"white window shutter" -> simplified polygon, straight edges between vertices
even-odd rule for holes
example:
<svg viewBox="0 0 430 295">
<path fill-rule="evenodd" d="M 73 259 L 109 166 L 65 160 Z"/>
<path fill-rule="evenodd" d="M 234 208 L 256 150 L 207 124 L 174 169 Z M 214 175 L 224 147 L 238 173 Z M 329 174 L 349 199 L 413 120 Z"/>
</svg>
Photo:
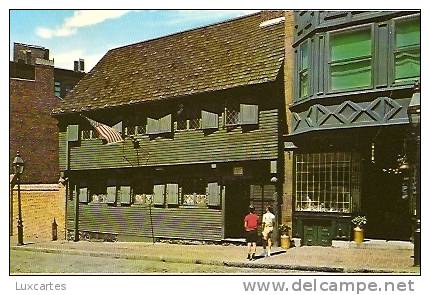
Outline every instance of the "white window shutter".
<svg viewBox="0 0 430 295">
<path fill-rule="evenodd" d="M 108 186 L 107 189 L 107 203 L 112 204 L 116 202 L 116 196 L 117 190 L 116 186 Z"/>
<path fill-rule="evenodd" d="M 259 113 L 258 112 L 258 105 L 257 105 L 240 104 L 240 124 L 245 125 L 254 125 L 258 124 L 258 117 Z"/>
<path fill-rule="evenodd" d="M 166 190 L 166 194 L 167 202 L 169 205 L 174 205 L 178 204 L 179 196 L 179 188 L 178 184 L 167 184 Z"/>
<path fill-rule="evenodd" d="M 165 185 L 163 184 L 156 184 L 158 185 L 154 185 L 154 199 L 153 201 L 155 205 L 164 205 L 164 199 L 165 189 Z"/>
<path fill-rule="evenodd" d="M 157 134 L 159 129 L 159 121 L 155 119 L 149 118 L 147 118 L 146 133 L 150 135 L 153 134 Z"/>
<path fill-rule="evenodd" d="M 220 204 L 220 185 L 216 182 L 212 182 L 214 183 L 208 183 L 208 205 L 211 206 L 219 206 Z"/>
<path fill-rule="evenodd" d="M 159 119 L 159 133 L 168 133 L 172 132 L 172 115 L 170 114 Z"/>
<path fill-rule="evenodd" d="M 113 128 L 113 129 L 118 132 L 122 134 L 122 130 L 123 122 L 121 121 L 111 127 Z"/>
<path fill-rule="evenodd" d="M 131 187 L 129 186 L 121 186 L 120 189 L 121 199 L 121 203 L 124 204 L 131 204 Z"/>
<path fill-rule="evenodd" d="M 210 112 L 203 110 L 201 112 L 201 119 L 202 117 L 201 124 L 201 128 L 204 129 L 218 129 L 218 115 L 219 114 Z"/>
<path fill-rule="evenodd" d="M 89 201 L 88 195 L 88 191 L 87 187 L 83 187 L 79 188 L 79 202 L 86 203 Z"/>
</svg>

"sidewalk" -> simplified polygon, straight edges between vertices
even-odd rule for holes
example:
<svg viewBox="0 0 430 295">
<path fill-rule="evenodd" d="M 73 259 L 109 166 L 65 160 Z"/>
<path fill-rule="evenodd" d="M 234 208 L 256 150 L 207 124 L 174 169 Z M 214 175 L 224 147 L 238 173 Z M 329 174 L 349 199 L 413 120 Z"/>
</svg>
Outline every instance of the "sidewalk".
<svg viewBox="0 0 430 295">
<path fill-rule="evenodd" d="M 41 242 L 17 247 L 11 240 L 11 249 L 15 250 L 99 257 L 107 257 L 140 260 L 147 260 L 196 264 L 219 265 L 239 267 L 256 268 L 256 272 L 261 268 L 269 268 L 302 271 L 348 273 L 410 273 L 419 274 L 421 268 L 413 266 L 413 251 L 409 249 L 366 249 L 307 246 L 293 248 L 286 250 L 279 248 L 275 248 L 271 257 L 259 257 L 254 261 L 248 261 L 246 257 L 247 251 L 245 246 L 199 245 L 185 245 L 161 243 L 125 242 L 88 242 L 84 241 L 76 242 L 67 241 Z M 263 250 L 258 246 L 257 255 Z"/>
</svg>

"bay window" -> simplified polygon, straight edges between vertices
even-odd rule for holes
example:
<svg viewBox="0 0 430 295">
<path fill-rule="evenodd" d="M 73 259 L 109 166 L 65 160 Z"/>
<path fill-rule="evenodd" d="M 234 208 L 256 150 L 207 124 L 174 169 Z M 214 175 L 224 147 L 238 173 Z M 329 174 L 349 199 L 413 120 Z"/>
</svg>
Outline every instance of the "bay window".
<svg viewBox="0 0 430 295">
<path fill-rule="evenodd" d="M 372 84 L 372 34 L 370 26 L 359 28 L 353 30 L 343 31 L 330 33 L 329 38 L 329 83 L 331 91 L 361 88 L 369 88 Z"/>
<path fill-rule="evenodd" d="M 394 82 L 399 83 L 410 82 L 419 78 L 420 74 L 420 22 L 418 18 L 408 18 L 406 19 L 402 19 L 395 22 L 394 70 Z"/>
<path fill-rule="evenodd" d="M 309 87 L 310 83 L 309 74 L 309 45 L 308 41 L 306 41 L 300 46 L 299 61 L 299 78 L 298 76 L 299 84 L 299 98 L 303 98 L 308 96 L 309 94 Z"/>
</svg>

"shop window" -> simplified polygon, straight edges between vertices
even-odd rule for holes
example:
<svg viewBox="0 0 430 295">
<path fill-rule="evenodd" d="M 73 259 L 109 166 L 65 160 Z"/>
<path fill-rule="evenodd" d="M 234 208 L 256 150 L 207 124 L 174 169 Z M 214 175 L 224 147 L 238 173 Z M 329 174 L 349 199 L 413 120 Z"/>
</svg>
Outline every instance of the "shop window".
<svg viewBox="0 0 430 295">
<path fill-rule="evenodd" d="M 306 41 L 300 46 L 299 55 L 299 71 L 298 75 L 299 75 L 298 79 L 299 83 L 299 98 L 303 98 L 308 96 L 309 94 L 309 87 L 310 83 L 309 74 L 309 45 L 308 41 Z"/>
<path fill-rule="evenodd" d="M 181 205 L 186 206 L 192 206 L 207 207 L 208 203 L 207 188 L 207 183 L 201 179 L 190 179 L 182 182 L 182 196 Z"/>
<path fill-rule="evenodd" d="M 341 90 L 370 87 L 372 82 L 372 35 L 370 26 L 353 30 L 330 33 L 330 46 L 329 53 L 330 57 L 329 66 L 330 90 Z"/>
<path fill-rule="evenodd" d="M 395 24 L 395 38 L 394 61 L 394 75 L 395 83 L 405 83 L 412 82 L 420 77 L 420 23 L 419 19 L 415 18 L 411 19 L 398 20 Z"/>
<path fill-rule="evenodd" d="M 357 154 L 345 152 L 334 152 L 330 153 L 320 153 L 296 154 L 295 165 L 296 172 L 295 179 L 296 190 L 295 195 L 296 199 L 295 206 L 296 211 L 336 212 L 349 213 L 359 210 L 360 202 L 359 158 Z"/>
</svg>

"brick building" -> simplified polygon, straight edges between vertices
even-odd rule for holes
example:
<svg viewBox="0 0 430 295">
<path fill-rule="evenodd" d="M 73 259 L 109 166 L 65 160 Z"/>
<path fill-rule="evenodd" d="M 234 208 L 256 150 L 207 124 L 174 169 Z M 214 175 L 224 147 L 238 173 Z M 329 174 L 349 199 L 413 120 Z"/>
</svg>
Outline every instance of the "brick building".
<svg viewBox="0 0 430 295">
<path fill-rule="evenodd" d="M 26 162 L 26 170 L 23 176 L 23 183 L 56 183 L 59 177 L 58 162 L 58 138 L 57 121 L 50 116 L 51 110 L 56 107 L 65 96 L 83 76 L 84 72 L 77 72 L 69 70 L 54 68 L 54 61 L 49 59 L 49 50 L 43 47 L 14 43 L 14 61 L 10 61 L 10 164 L 18 149 Z"/>
</svg>

